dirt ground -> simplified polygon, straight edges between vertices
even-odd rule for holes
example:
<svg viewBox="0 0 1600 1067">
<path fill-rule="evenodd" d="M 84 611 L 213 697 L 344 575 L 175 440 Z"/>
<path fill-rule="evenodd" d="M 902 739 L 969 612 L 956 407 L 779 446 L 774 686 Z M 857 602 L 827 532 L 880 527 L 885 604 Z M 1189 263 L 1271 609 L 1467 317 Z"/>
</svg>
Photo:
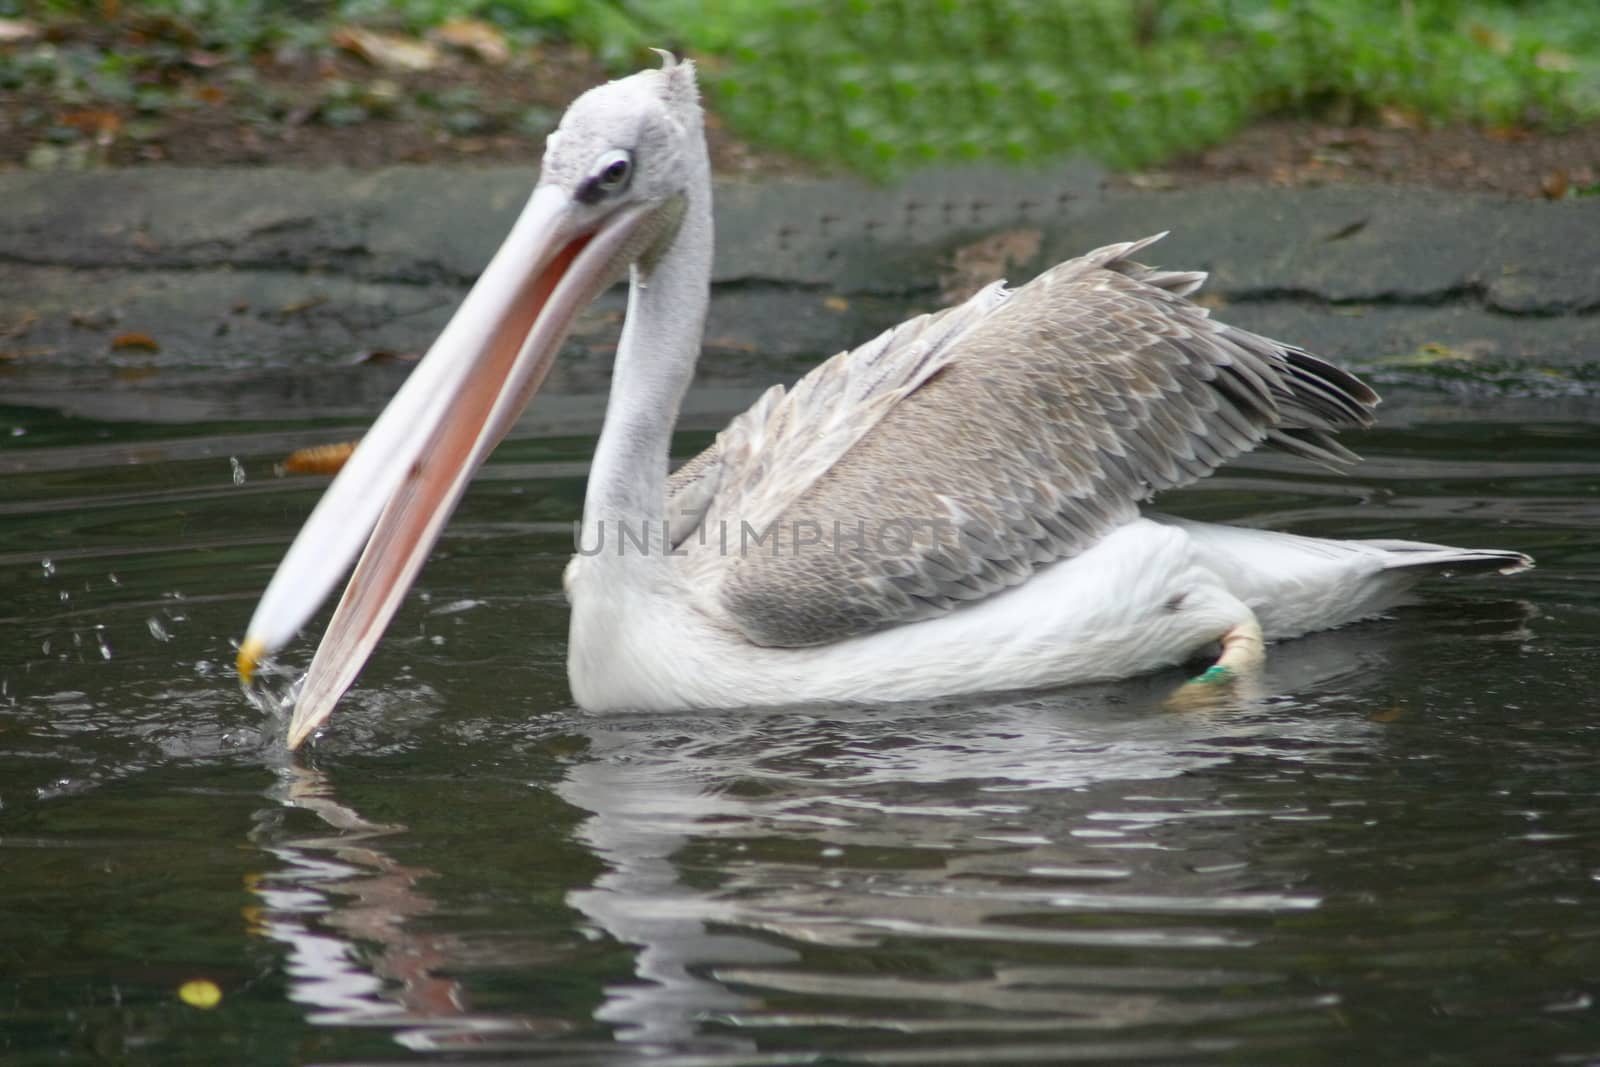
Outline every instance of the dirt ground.
<svg viewBox="0 0 1600 1067">
<path fill-rule="evenodd" d="M 86 76 L 64 91 L 61 80 L 35 78 L 0 92 L 0 169 L 167 165 L 206 166 L 290 165 L 371 167 L 398 163 L 537 162 L 547 131 L 574 95 L 608 77 L 604 68 L 580 49 L 552 44 L 490 61 L 468 49 L 433 47 L 427 69 L 409 69 L 355 41 L 329 55 L 285 50 L 244 60 L 204 50 L 174 23 L 142 23 L 50 27 L 31 39 L 0 44 L 2 50 L 32 49 L 34 66 L 87 49 L 118 50 L 134 56 L 128 81 L 119 88 Z M 1387 114 L 1371 125 L 1338 125 L 1305 120 L 1264 120 L 1221 145 L 1143 173 L 1119 176 L 1115 181 L 1149 189 L 1214 181 L 1263 181 L 1283 185 L 1373 182 L 1497 193 L 1516 198 L 1558 197 L 1600 191 L 1600 123 L 1556 133 L 1522 129 L 1433 128 L 1404 114 Z M 743 140 L 724 128 L 713 112 L 707 119 L 714 168 L 725 177 L 816 173 L 821 168 Z"/>
<path fill-rule="evenodd" d="M 1121 179 L 1137 186 L 1187 185 L 1200 181 L 1265 181 L 1275 185 L 1294 186 L 1364 182 L 1494 193 L 1520 198 L 1554 198 L 1600 191 L 1600 122 L 1561 132 L 1542 132 L 1519 128 L 1427 127 L 1404 116 L 1390 116 L 1371 126 L 1334 125 L 1306 120 L 1266 120 L 1246 129 L 1224 144 L 1173 162 L 1160 170 Z"/>
</svg>

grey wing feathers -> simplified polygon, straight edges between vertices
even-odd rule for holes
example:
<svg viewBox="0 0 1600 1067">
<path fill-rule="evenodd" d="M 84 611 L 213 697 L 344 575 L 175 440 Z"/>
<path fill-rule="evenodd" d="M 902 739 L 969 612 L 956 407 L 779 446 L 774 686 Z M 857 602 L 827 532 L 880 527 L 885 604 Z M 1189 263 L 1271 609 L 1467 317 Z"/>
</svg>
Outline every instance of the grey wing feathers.
<svg viewBox="0 0 1600 1067">
<path fill-rule="evenodd" d="M 913 318 L 886 331 L 861 347 L 841 352 L 814 369 L 789 391 L 774 385 L 748 410 L 735 417 L 712 444 L 674 472 L 667 483 L 667 506 L 671 540 L 675 547 L 708 522 L 755 522 L 772 515 L 837 461 L 889 408 L 942 366 L 954 339 L 981 320 L 1008 295 L 1002 284 L 996 281 L 956 307 Z"/>
<path fill-rule="evenodd" d="M 1328 466 L 1355 460 L 1331 435 L 1342 429 L 1369 424 L 1377 396 L 1358 379 L 1294 347 L 1216 322 L 1185 297 L 1204 281 L 1202 273 L 1154 271 L 1127 258 L 1157 238 L 1104 248 L 1062 264 L 1010 294 L 995 287 L 958 309 L 917 321 L 919 331 L 942 334 L 924 353 L 890 345 L 835 357 L 766 411 L 763 443 L 748 425 L 734 435 L 748 451 L 736 473 L 724 447 L 722 482 L 705 516 L 736 517 L 768 538 L 734 553 L 699 560 L 713 608 L 754 643 L 778 646 L 810 646 L 938 615 L 1023 581 L 1044 564 L 1075 554 L 1136 515 L 1139 500 L 1204 476 L 1229 459 L 1264 443 Z"/>
</svg>

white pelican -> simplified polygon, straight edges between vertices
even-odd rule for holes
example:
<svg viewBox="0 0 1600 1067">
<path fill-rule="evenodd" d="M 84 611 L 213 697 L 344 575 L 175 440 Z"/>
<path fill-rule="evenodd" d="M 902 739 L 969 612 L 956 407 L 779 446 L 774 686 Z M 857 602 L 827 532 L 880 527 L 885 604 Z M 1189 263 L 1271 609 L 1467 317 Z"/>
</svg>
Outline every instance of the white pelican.
<svg viewBox="0 0 1600 1067">
<path fill-rule="evenodd" d="M 1130 258 L 1157 238 L 1106 247 L 1059 265 L 1013 291 L 996 282 L 959 306 L 917 318 L 821 365 L 786 392 L 775 387 L 729 425 L 710 448 L 668 478 L 669 438 L 696 363 L 708 301 L 712 248 L 712 186 L 693 66 L 663 53 L 664 65 L 585 92 L 547 142 L 539 181 L 515 226 L 442 334 L 323 496 L 267 588 L 238 654 L 241 677 L 293 637 L 366 544 L 301 690 L 288 737 L 294 746 L 324 721 L 377 642 L 471 476 L 537 390 L 579 310 L 625 273 L 631 284 L 606 415 L 588 481 L 579 548 L 564 580 L 571 608 L 568 672 L 575 701 L 588 710 L 735 707 L 806 701 L 886 701 L 1120 678 L 1181 662 L 1220 645 L 1218 664 L 1188 686 L 1235 685 L 1259 667 L 1263 641 L 1339 625 L 1384 609 L 1417 576 L 1444 569 L 1522 569 L 1522 554 L 1394 541 L 1336 542 L 1141 514 L 1140 503 L 1157 491 L 1189 483 L 1260 443 L 1330 466 L 1355 460 L 1330 434 L 1370 423 L 1377 396 L 1357 378 L 1295 348 L 1219 323 L 1187 299 L 1204 275 L 1153 270 Z"/>
</svg>

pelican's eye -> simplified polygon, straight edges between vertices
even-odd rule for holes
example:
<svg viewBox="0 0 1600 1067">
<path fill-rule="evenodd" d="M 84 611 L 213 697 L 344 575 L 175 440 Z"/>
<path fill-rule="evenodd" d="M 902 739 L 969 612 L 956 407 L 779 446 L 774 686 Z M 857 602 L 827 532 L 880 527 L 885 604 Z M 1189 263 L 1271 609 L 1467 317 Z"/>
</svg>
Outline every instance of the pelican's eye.
<svg viewBox="0 0 1600 1067">
<path fill-rule="evenodd" d="M 625 189 L 630 181 L 633 170 L 631 154 L 624 150 L 613 150 L 600 158 L 593 173 L 579 187 L 576 196 L 583 203 L 594 204 Z"/>
</svg>

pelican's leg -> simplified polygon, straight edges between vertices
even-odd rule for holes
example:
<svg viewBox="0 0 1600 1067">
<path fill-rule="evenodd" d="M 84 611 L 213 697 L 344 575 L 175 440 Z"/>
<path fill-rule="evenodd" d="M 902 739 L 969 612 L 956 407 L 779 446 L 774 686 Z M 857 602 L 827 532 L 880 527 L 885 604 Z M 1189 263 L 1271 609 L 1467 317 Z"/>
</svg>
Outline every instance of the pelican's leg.
<svg viewBox="0 0 1600 1067">
<path fill-rule="evenodd" d="M 1260 677 L 1264 661 L 1264 635 L 1259 623 L 1252 614 L 1247 620 L 1233 626 L 1220 637 L 1221 653 L 1215 663 L 1205 671 L 1177 688 L 1164 702 L 1169 710 L 1183 711 L 1205 709 L 1252 698 L 1258 694 Z"/>
</svg>

